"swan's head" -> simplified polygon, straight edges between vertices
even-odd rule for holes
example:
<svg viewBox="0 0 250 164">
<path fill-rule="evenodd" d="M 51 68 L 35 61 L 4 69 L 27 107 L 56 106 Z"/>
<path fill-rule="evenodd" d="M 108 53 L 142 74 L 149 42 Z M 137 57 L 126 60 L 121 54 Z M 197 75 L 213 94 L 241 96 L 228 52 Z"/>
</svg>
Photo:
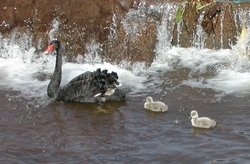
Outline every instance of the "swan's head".
<svg viewBox="0 0 250 164">
<path fill-rule="evenodd" d="M 54 40 L 50 41 L 50 42 L 48 46 L 46 51 L 47 53 L 51 53 L 55 50 L 58 50 L 61 46 L 60 42 L 57 40 Z"/>
<path fill-rule="evenodd" d="M 150 96 L 149 95 L 146 99 L 146 102 L 150 103 L 153 102 L 153 98 Z"/>
<path fill-rule="evenodd" d="M 198 118 L 198 112 L 196 110 L 192 110 L 190 114 L 190 117 L 193 118 Z"/>
</svg>

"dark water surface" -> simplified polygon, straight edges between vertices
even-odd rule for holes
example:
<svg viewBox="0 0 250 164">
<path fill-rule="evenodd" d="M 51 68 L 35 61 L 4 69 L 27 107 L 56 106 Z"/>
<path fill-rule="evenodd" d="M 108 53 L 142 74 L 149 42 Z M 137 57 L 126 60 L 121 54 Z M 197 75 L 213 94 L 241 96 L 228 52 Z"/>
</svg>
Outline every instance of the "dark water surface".
<svg viewBox="0 0 250 164">
<path fill-rule="evenodd" d="M 1 142 L 0 149 L 0 163 L 250 163 L 250 101 L 249 97 L 239 98 L 229 96 L 220 101 L 215 102 L 213 92 L 207 90 L 197 89 L 193 89 L 189 87 L 181 87 L 173 91 L 162 97 L 162 100 L 169 105 L 169 111 L 165 113 L 155 113 L 147 111 L 143 108 L 145 96 L 128 97 L 126 101 L 117 103 L 109 103 L 102 106 L 59 102 L 51 102 L 47 105 L 38 105 L 40 102 L 29 101 L 21 97 L 16 97 L 18 93 L 11 91 L 0 91 L 1 112 L 0 121 L 0 138 Z M 189 118 L 189 112 L 194 109 L 198 110 L 200 116 L 208 116 L 216 120 L 218 124 L 214 129 L 204 130 L 192 128 Z M 160 98 L 160 95 L 154 95 L 155 98 Z"/>
</svg>

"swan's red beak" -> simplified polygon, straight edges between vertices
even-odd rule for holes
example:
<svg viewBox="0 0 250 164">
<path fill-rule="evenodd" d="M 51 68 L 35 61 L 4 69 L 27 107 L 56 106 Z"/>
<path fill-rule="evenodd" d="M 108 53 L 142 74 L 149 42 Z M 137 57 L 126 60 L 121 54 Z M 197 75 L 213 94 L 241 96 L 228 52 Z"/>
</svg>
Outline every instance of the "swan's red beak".
<svg viewBox="0 0 250 164">
<path fill-rule="evenodd" d="M 55 46 L 56 45 L 52 44 L 48 46 L 46 51 L 44 52 L 48 53 L 52 53 L 54 51 L 55 47 Z"/>
</svg>

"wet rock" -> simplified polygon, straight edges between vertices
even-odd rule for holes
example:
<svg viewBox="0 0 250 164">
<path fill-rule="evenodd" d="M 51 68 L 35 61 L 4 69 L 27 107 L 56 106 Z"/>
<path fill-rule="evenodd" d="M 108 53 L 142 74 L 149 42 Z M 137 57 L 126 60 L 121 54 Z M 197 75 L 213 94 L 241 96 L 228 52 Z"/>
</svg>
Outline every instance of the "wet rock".
<svg viewBox="0 0 250 164">
<path fill-rule="evenodd" d="M 204 47 L 214 49 L 227 48 L 231 48 L 231 45 L 236 44 L 237 39 L 236 37 L 239 32 L 236 28 L 235 20 L 234 15 L 234 11 L 237 7 L 233 6 L 232 4 L 222 3 L 210 3 L 213 1 L 203 1 L 205 6 L 207 2 L 212 4 L 206 7 L 201 10 L 197 11 L 197 3 L 188 3 L 185 7 L 183 14 L 182 23 L 183 23 L 181 31 L 178 31 L 177 24 L 175 25 L 173 41 L 172 44 L 177 45 L 183 47 L 198 46 L 194 44 Z M 197 43 L 198 35 L 202 35 L 203 43 Z M 203 34 L 199 34 L 199 30 L 203 30 Z M 242 7 L 246 5 L 241 4 L 242 6 L 238 5 L 238 7 Z M 178 32 L 180 38 L 178 41 Z M 199 25 L 203 29 L 199 29 Z"/>
</svg>

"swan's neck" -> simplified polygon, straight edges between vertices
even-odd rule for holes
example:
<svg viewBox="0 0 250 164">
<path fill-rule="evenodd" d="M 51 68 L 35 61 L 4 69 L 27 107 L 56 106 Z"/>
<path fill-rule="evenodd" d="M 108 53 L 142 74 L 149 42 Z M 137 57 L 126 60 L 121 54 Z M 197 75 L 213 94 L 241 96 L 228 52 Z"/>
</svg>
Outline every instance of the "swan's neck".
<svg viewBox="0 0 250 164">
<path fill-rule="evenodd" d="M 60 88 L 61 79 L 62 75 L 62 49 L 60 46 L 60 48 L 56 50 L 56 62 L 54 72 L 50 82 L 49 83 L 47 90 L 47 93 L 50 98 L 56 98 L 58 92 Z"/>
<path fill-rule="evenodd" d="M 198 117 L 195 117 L 192 119 L 194 123 L 197 123 Z"/>
</svg>

